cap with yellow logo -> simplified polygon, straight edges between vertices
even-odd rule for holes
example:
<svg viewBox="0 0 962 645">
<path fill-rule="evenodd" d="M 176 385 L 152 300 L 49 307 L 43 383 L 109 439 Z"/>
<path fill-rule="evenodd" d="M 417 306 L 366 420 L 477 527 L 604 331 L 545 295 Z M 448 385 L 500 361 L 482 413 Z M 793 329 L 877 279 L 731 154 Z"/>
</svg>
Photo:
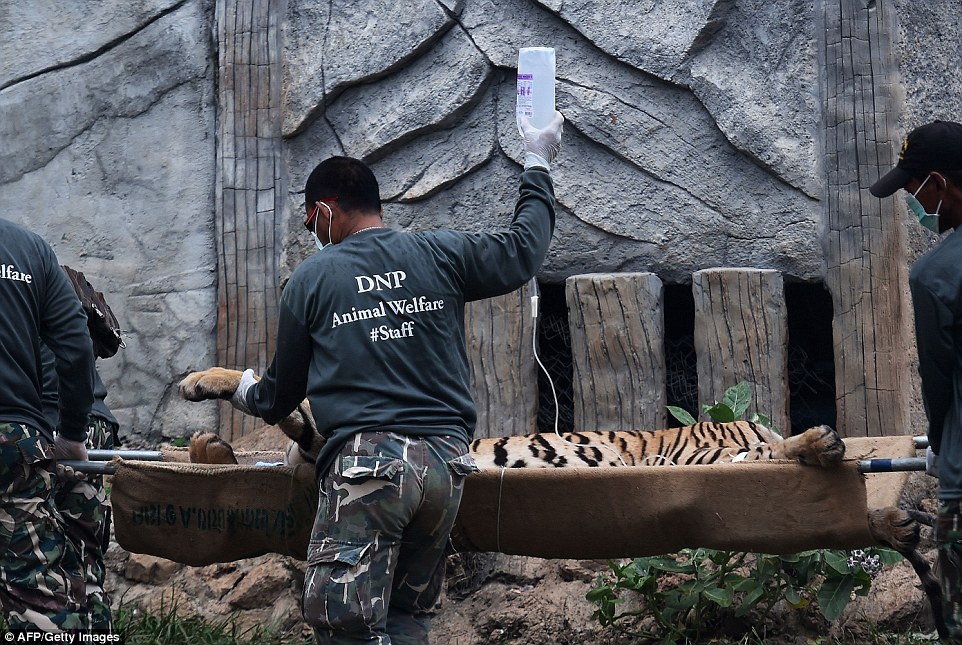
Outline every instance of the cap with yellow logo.
<svg viewBox="0 0 962 645">
<path fill-rule="evenodd" d="M 883 176 L 869 188 L 870 192 L 877 197 L 887 197 L 904 187 L 911 178 L 915 177 L 920 179 L 932 171 L 947 171 L 962 170 L 962 124 L 945 121 L 935 121 L 912 130 L 904 141 L 896 167 Z"/>
</svg>

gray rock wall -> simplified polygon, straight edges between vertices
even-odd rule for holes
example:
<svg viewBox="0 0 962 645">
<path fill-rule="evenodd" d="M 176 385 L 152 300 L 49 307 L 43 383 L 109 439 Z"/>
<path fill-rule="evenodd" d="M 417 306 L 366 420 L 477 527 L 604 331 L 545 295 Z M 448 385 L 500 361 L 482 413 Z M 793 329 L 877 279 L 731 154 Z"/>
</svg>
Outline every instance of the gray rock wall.
<svg viewBox="0 0 962 645">
<path fill-rule="evenodd" d="M 818 115 L 812 9 L 809 2 L 613 2 L 532 2 L 528 0 L 477 1 L 454 3 L 449 11 L 435 2 L 421 2 L 424 19 L 417 30 L 395 28 L 394 15 L 370 13 L 364 29 L 374 52 L 365 56 L 350 56 L 350 49 L 317 52 L 310 65 L 288 53 L 285 129 L 290 138 L 291 188 L 298 192 L 315 163 L 332 153 L 361 157 L 371 161 L 382 183 L 388 223 L 413 228 L 442 225 L 477 230 L 504 225 L 510 214 L 520 160 L 520 142 L 514 122 L 517 50 L 525 45 L 548 45 L 557 49 L 557 105 L 567 118 L 563 151 L 553 171 L 563 215 L 543 277 L 554 282 L 583 271 L 654 271 L 667 282 L 689 282 L 692 271 L 712 266 L 756 266 L 774 268 L 804 280 L 820 276 L 817 137 Z M 337 2 L 311 25 L 316 47 L 357 27 L 355 3 Z M 294 35 L 287 47 L 298 48 L 304 40 Z"/>
<path fill-rule="evenodd" d="M 613 0 L 603 3 L 586 0 L 289 0 L 283 35 L 283 129 L 288 153 L 290 206 L 286 243 L 278 251 L 287 273 L 313 248 L 300 225 L 303 184 L 315 164 L 332 153 L 368 159 L 380 178 L 388 225 L 412 230 L 440 226 L 484 231 L 503 226 L 510 217 L 522 157 L 514 116 L 517 49 L 531 44 L 557 49 L 557 105 L 567 118 L 563 150 L 553 170 L 560 204 L 558 230 L 541 278 L 556 283 L 575 273 L 653 271 L 667 283 L 689 283 L 692 271 L 718 266 L 749 266 L 782 270 L 788 279 L 815 281 L 822 276 L 819 70 L 815 13 L 823 4 L 799 0 Z M 112 394 L 107 399 L 134 443 L 182 435 L 215 423 L 215 406 L 181 404 L 170 389 L 183 373 L 215 362 L 216 274 L 214 211 L 217 53 L 212 35 L 215 0 L 143 0 L 126 2 L 60 3 L 26 0 L 4 5 L 0 18 L 0 215 L 23 223 L 49 239 L 63 262 L 80 267 L 107 296 L 127 331 L 127 349 L 99 365 Z M 905 129 L 932 118 L 962 119 L 961 53 L 945 45 L 962 25 L 962 6 L 954 0 L 878 0 L 878 9 L 898 12 L 903 95 Z M 909 227 L 914 253 L 933 243 L 918 227 Z"/>
<path fill-rule="evenodd" d="M 126 349 L 97 364 L 109 391 L 108 401 L 131 442 L 181 435 L 183 428 L 213 426 L 215 410 L 210 406 L 188 406 L 172 396 L 171 387 L 177 376 L 213 360 L 216 297 L 212 197 L 214 182 L 214 118 L 210 7 L 207 2 L 161 1 L 50 4 L 42 1 L 7 4 L 0 14 L 0 33 L 7 35 L 0 42 L 0 215 L 33 229 L 53 245 L 61 262 L 82 270 L 107 299 L 125 330 Z"/>
<path fill-rule="evenodd" d="M 902 116 L 902 128 L 907 131 L 920 124 L 938 119 L 962 122 L 962 52 L 956 47 L 946 47 L 947 38 L 962 31 L 962 4 L 951 0 L 937 0 L 921 3 L 910 0 L 896 0 L 894 4 L 899 18 L 898 49 L 900 56 L 901 75 L 898 81 L 899 90 L 904 100 L 904 112 Z M 907 226 L 910 245 L 910 260 L 937 242 L 938 237 L 921 226 Z"/>
</svg>

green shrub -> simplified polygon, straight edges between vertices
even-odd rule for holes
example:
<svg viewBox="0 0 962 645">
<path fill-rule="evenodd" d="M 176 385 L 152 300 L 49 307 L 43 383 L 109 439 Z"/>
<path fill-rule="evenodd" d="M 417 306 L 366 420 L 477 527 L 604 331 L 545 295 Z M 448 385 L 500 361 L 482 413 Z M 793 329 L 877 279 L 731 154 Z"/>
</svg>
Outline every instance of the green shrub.
<svg viewBox="0 0 962 645">
<path fill-rule="evenodd" d="M 902 557 L 892 549 L 871 548 L 857 551 L 817 550 L 782 556 L 730 552 L 707 549 L 688 549 L 675 554 L 635 559 L 625 565 L 609 561 L 610 573 L 601 577 L 585 597 L 598 607 L 592 616 L 604 626 L 623 626 L 647 615 L 654 625 L 634 635 L 659 640 L 663 643 L 700 642 L 705 629 L 727 622 L 742 623 L 747 633 L 751 628 L 747 619 L 759 620 L 769 614 L 774 605 L 783 599 L 791 608 L 804 609 L 814 604 L 830 622 L 839 616 L 854 596 L 868 594 L 873 576 L 885 565 L 898 562 Z M 716 422 L 731 422 L 743 417 L 749 407 L 751 391 L 748 384 L 743 382 L 728 389 L 720 402 L 702 406 L 702 412 Z M 681 424 L 690 425 L 697 421 L 685 409 L 669 406 L 669 411 Z M 633 594 L 640 609 L 618 612 L 628 593 Z M 767 417 L 756 414 L 751 419 L 777 432 Z"/>
<path fill-rule="evenodd" d="M 867 595 L 873 577 L 883 565 L 900 561 L 901 555 L 889 549 L 873 548 L 851 552 L 820 550 L 780 556 L 719 551 L 708 549 L 686 549 L 677 554 L 637 558 L 625 564 L 609 561 L 609 574 L 601 576 L 585 597 L 597 607 L 592 616 L 603 626 L 616 626 L 637 636 L 660 640 L 664 643 L 700 642 L 707 631 L 713 633 L 719 625 L 724 624 L 749 631 L 751 624 L 767 617 L 776 603 L 783 600 L 792 608 L 804 609 L 814 604 L 829 621 L 837 618 L 855 595 Z M 653 619 L 653 627 L 635 632 L 624 626 L 645 615 Z M 618 611 L 631 593 L 639 609 Z"/>
</svg>

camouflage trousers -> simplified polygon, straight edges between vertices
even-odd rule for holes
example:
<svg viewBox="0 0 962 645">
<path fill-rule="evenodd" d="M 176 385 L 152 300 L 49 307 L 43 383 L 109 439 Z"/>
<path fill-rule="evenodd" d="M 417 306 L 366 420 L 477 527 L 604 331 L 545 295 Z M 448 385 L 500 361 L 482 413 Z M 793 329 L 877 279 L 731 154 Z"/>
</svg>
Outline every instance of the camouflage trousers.
<svg viewBox="0 0 962 645">
<path fill-rule="evenodd" d="M 86 614 L 82 612 L 85 594 L 80 553 L 66 537 L 65 521 L 55 504 L 53 494 L 58 484 L 51 446 L 37 431 L 15 423 L 0 424 L 0 536 L 4 549 L 0 569 L 0 604 L 10 630 L 53 631 L 86 629 L 90 626 Z"/>
<path fill-rule="evenodd" d="M 463 441 L 448 437 L 414 437 L 385 432 L 362 432 L 351 438 L 339 454 L 329 472 L 320 483 L 318 508 L 309 548 L 302 607 L 305 619 L 313 625 L 318 644 L 372 643 L 401 645 L 427 644 L 431 611 L 438 600 L 444 579 L 446 549 L 460 503 L 464 477 L 477 469 Z"/>
<path fill-rule="evenodd" d="M 110 537 L 110 510 L 102 476 L 87 474 L 85 480 L 76 482 L 66 482 L 56 490 L 55 503 L 63 517 L 68 538 L 77 548 L 81 556 L 85 586 L 85 608 L 92 629 L 106 631 L 111 629 L 111 613 L 109 599 L 104 589 L 106 573 L 104 562 L 104 554 L 108 546 Z M 115 424 L 98 417 L 90 416 L 87 428 L 88 432 L 87 447 L 94 449 L 114 449 Z"/>
<path fill-rule="evenodd" d="M 943 591 L 943 612 L 949 635 L 948 643 L 962 644 L 962 507 L 962 500 L 941 500 L 935 532 L 935 539 L 938 553 L 936 571 Z"/>
<path fill-rule="evenodd" d="M 111 626 L 109 602 L 103 589 L 104 576 L 103 552 L 109 533 L 108 510 L 102 479 L 97 477 L 78 482 L 66 481 L 58 477 L 49 445 L 36 431 L 17 424 L 0 424 L 0 538 L 5 548 L 0 566 L 0 605 L 10 630 L 46 631 L 109 630 Z M 109 439 L 112 425 L 92 419 L 88 432 L 88 444 L 100 444 L 105 429 Z"/>
</svg>

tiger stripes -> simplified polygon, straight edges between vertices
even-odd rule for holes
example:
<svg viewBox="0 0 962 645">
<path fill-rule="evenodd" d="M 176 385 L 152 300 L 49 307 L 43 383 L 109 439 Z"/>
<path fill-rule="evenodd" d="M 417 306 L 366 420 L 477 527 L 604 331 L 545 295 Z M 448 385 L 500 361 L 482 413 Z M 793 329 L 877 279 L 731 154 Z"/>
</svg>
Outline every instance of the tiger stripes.
<svg viewBox="0 0 962 645">
<path fill-rule="evenodd" d="M 844 444 L 838 434 L 829 426 L 817 426 L 786 439 L 763 425 L 747 421 L 738 421 L 729 423 L 705 422 L 683 427 L 645 431 L 584 431 L 559 434 L 543 433 L 495 438 L 476 439 L 469 448 L 480 468 L 552 468 L 657 465 L 691 465 L 774 459 L 792 459 L 809 464 L 827 466 L 840 462 L 844 456 Z"/>
</svg>

